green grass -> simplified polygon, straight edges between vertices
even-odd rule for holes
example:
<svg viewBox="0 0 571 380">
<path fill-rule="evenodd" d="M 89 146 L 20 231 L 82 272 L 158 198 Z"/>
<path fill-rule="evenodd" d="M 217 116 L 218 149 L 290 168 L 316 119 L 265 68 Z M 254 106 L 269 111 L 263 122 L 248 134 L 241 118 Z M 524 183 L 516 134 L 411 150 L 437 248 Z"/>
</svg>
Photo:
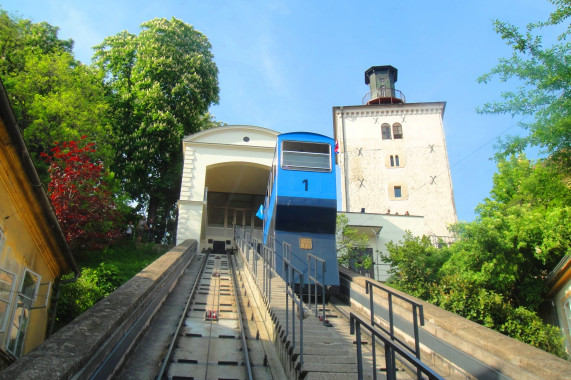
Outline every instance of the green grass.
<svg viewBox="0 0 571 380">
<path fill-rule="evenodd" d="M 169 250 L 168 247 L 150 243 L 135 243 L 131 241 L 124 241 L 100 251 L 81 252 L 76 255 L 76 260 L 82 272 L 81 277 L 75 282 L 61 285 L 55 319 L 54 330 L 56 331 L 70 322 L 101 299 L 129 280 L 147 266 Z M 73 278 L 73 275 L 68 275 L 63 278 Z"/>
<path fill-rule="evenodd" d="M 77 255 L 76 259 L 80 268 L 97 268 L 101 263 L 110 264 L 117 266 L 122 277 L 129 279 L 135 275 L 163 254 L 167 252 L 169 248 L 165 246 L 158 245 L 153 243 L 137 243 L 130 241 L 124 241 L 107 248 L 103 251 L 85 252 Z"/>
</svg>

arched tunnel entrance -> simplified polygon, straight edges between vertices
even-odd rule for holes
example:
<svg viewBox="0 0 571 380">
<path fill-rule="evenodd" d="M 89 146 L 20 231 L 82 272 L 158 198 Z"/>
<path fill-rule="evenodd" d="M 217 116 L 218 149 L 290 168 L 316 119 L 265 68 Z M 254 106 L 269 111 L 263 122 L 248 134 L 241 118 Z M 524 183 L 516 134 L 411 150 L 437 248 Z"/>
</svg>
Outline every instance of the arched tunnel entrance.
<svg viewBox="0 0 571 380">
<path fill-rule="evenodd" d="M 270 167 L 255 163 L 235 162 L 218 163 L 206 167 L 205 185 L 206 189 L 206 204 L 204 209 L 201 235 L 202 247 L 216 251 L 223 251 L 231 246 L 233 239 L 233 225 L 246 226 L 256 229 L 262 229 L 262 221 L 255 216 L 257 210 L 264 200 Z"/>
</svg>

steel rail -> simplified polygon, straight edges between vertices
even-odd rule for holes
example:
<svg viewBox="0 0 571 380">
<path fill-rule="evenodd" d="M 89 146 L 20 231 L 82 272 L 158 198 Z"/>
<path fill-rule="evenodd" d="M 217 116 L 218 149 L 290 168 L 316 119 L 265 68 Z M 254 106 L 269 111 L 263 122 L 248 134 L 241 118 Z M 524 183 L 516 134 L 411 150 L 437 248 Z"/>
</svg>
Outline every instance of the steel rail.
<svg viewBox="0 0 571 380">
<path fill-rule="evenodd" d="M 210 366 L 210 351 L 212 339 L 212 331 L 214 319 L 219 318 L 220 310 L 220 303 L 221 281 L 221 262 L 222 258 L 221 254 L 217 253 L 214 256 L 214 264 L 213 271 L 211 275 L 211 279 L 214 274 L 216 274 L 214 282 L 214 293 L 212 303 L 212 307 L 206 310 L 206 313 L 212 312 L 217 313 L 215 318 L 210 317 L 208 344 L 205 367 L 205 379 L 208 379 L 208 370 Z"/>
<path fill-rule="evenodd" d="M 229 257 L 229 262 L 233 277 L 234 277 L 233 285 L 236 305 L 238 321 L 239 325 L 245 361 L 248 377 L 248 380 L 252 380 L 253 376 L 252 371 L 245 334 L 244 328 L 240 306 L 239 294 L 239 290 L 237 286 L 236 271 L 235 258 L 233 254 L 230 261 Z"/>
<path fill-rule="evenodd" d="M 165 355 L 159 372 L 156 378 L 158 380 L 162 379 L 166 368 L 170 360 L 174 346 L 179 335 L 181 329 L 184 324 L 185 319 L 189 309 L 191 302 L 201 278 L 201 275 L 205 267 L 208 260 L 208 256 L 207 254 L 203 256 L 203 262 L 192 287 L 190 294 L 185 305 L 183 312 L 176 329 L 175 333 L 171 342 Z"/>
</svg>

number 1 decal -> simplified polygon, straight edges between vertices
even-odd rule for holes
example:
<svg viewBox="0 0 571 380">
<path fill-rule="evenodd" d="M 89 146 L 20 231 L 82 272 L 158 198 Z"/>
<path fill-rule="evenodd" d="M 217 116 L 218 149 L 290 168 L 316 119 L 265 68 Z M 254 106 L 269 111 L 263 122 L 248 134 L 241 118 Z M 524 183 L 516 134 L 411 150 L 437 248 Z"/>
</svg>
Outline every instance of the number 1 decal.
<svg viewBox="0 0 571 380">
<path fill-rule="evenodd" d="M 309 180 L 305 179 L 301 182 L 305 184 L 305 191 L 308 191 L 308 181 Z"/>
</svg>

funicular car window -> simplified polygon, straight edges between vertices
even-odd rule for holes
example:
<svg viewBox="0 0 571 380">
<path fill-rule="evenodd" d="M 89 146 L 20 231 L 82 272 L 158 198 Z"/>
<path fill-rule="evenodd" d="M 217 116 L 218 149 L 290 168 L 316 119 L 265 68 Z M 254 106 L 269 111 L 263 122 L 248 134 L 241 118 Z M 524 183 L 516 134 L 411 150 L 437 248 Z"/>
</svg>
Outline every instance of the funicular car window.
<svg viewBox="0 0 571 380">
<path fill-rule="evenodd" d="M 331 152 L 330 145 L 325 143 L 320 143 L 293 141 L 282 141 L 282 168 L 288 170 L 296 170 L 315 171 L 326 172 L 331 171 Z"/>
</svg>

